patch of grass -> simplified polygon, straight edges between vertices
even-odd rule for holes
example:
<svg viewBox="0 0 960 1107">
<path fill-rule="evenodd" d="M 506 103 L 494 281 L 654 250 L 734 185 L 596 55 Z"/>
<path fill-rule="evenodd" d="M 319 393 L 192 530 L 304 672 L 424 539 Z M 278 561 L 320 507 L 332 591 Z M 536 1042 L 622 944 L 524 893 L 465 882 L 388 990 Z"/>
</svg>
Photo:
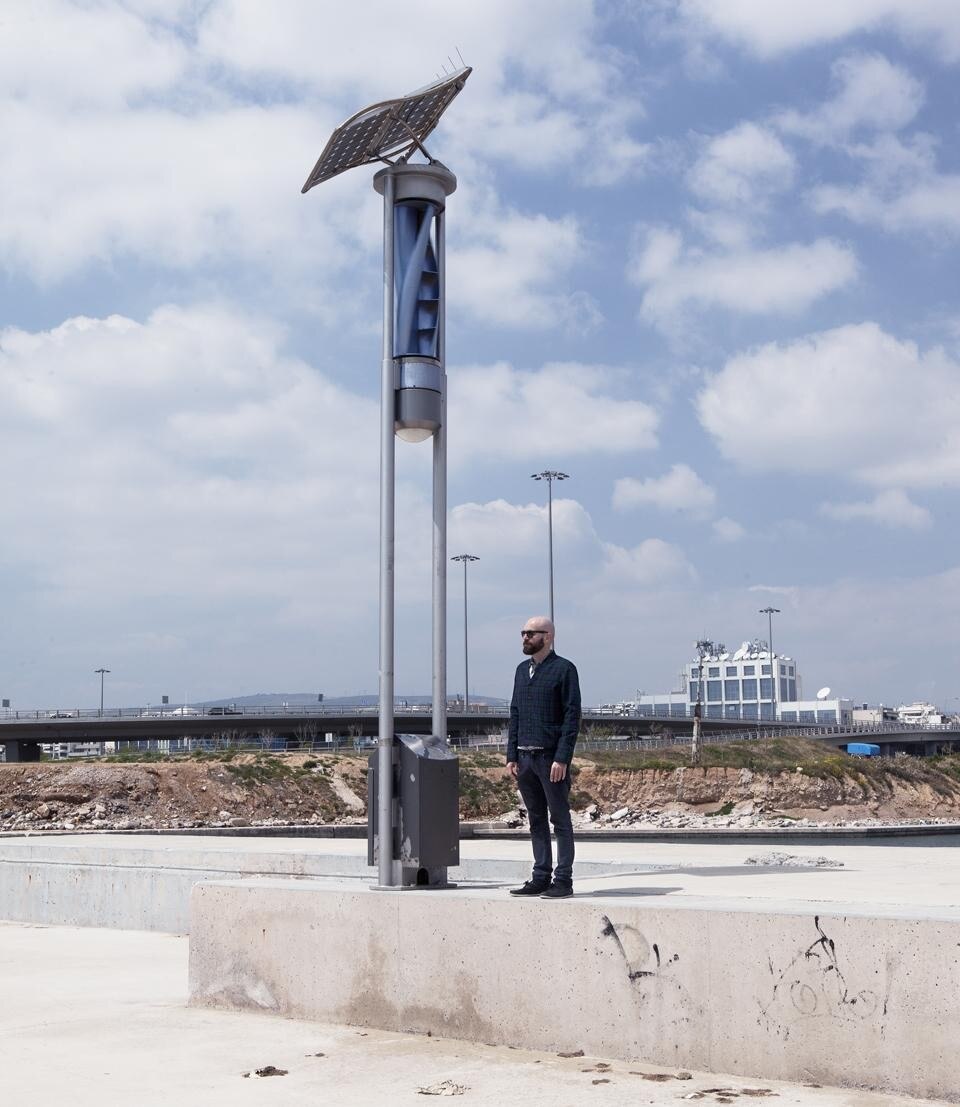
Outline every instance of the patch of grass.
<svg viewBox="0 0 960 1107">
<path fill-rule="evenodd" d="M 277 782 L 285 778 L 292 778 L 296 776 L 294 770 L 277 757 L 270 755 L 256 755 L 253 760 L 227 765 L 226 769 L 241 783 L 248 785 Z"/>
<path fill-rule="evenodd" d="M 160 751 L 150 750 L 139 751 L 135 750 L 131 750 L 105 756 L 102 760 L 107 763 L 133 763 L 166 762 L 176 760 L 170 755 Z"/>
<path fill-rule="evenodd" d="M 727 801 L 716 811 L 707 813 L 706 817 L 729 816 L 733 811 L 735 804 L 733 801 Z"/>
<path fill-rule="evenodd" d="M 316 760 L 308 759 L 303 763 L 302 768 L 307 771 L 312 770 L 317 768 L 319 764 Z"/>
</svg>

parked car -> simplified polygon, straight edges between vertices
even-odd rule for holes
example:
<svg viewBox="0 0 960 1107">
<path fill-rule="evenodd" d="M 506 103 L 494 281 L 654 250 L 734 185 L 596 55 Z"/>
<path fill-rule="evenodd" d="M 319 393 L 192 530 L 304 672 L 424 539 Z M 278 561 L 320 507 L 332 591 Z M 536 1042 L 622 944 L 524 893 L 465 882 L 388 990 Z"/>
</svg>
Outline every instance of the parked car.
<svg viewBox="0 0 960 1107">
<path fill-rule="evenodd" d="M 243 715 L 242 711 L 234 707 L 214 706 L 207 709 L 207 714 L 211 716 L 238 715 Z"/>
</svg>

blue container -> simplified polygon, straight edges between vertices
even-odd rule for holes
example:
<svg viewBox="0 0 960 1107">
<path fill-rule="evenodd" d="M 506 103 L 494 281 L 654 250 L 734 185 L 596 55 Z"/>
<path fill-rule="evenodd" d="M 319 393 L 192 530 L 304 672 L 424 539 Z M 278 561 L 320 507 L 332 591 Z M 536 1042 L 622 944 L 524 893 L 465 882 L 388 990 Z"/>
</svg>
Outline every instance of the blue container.
<svg viewBox="0 0 960 1107">
<path fill-rule="evenodd" d="M 869 757 L 880 756 L 880 747 L 876 744 L 855 742 L 853 743 L 848 743 L 846 747 L 847 753 L 853 756 L 862 756 Z"/>
</svg>

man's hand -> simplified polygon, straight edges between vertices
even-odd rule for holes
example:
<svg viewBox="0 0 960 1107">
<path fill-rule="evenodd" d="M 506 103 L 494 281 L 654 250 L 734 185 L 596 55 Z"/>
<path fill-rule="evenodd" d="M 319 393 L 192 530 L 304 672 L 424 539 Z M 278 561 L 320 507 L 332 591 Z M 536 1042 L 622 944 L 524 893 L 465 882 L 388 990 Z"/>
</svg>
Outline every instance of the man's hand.
<svg viewBox="0 0 960 1107">
<path fill-rule="evenodd" d="M 550 771 L 550 782 L 557 783 L 565 779 L 567 771 L 567 765 L 563 763 L 553 762 Z"/>
<path fill-rule="evenodd" d="M 514 761 L 507 761 L 507 768 L 511 775 L 516 779 L 518 775 L 518 763 Z"/>
</svg>

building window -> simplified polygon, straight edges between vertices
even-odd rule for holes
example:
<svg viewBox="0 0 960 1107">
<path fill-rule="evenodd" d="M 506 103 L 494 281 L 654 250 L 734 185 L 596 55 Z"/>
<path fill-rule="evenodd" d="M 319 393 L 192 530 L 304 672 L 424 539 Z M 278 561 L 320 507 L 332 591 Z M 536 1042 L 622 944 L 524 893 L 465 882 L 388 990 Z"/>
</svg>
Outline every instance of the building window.
<svg viewBox="0 0 960 1107">
<path fill-rule="evenodd" d="M 816 712 L 813 710 L 801 710 L 799 713 L 799 721 L 805 723 L 812 723 L 816 722 Z"/>
<path fill-rule="evenodd" d="M 709 667 L 708 672 L 709 677 L 720 677 L 720 670 L 719 665 L 715 667 Z"/>
<path fill-rule="evenodd" d="M 742 718 L 755 720 L 758 716 L 758 706 L 756 703 L 742 704 Z"/>
<path fill-rule="evenodd" d="M 795 678 L 794 679 L 789 680 L 789 700 L 794 702 L 797 698 L 797 687 Z"/>
<path fill-rule="evenodd" d="M 779 681 L 779 697 L 781 701 L 788 701 L 793 699 L 789 694 L 789 681 L 783 676 Z"/>
<path fill-rule="evenodd" d="M 637 711 L 638 716 L 647 717 L 651 716 L 653 713 L 653 707 L 649 704 L 638 704 Z"/>
<path fill-rule="evenodd" d="M 684 703 L 672 703 L 670 706 L 670 713 L 671 717 L 686 717 L 687 713 L 687 705 Z"/>
<path fill-rule="evenodd" d="M 727 679 L 723 681 L 724 687 L 724 699 L 728 701 L 739 701 L 740 697 L 739 692 L 739 681 Z"/>
<path fill-rule="evenodd" d="M 771 702 L 760 703 L 760 718 L 764 720 L 771 720 L 773 717 L 773 706 Z"/>
<path fill-rule="evenodd" d="M 767 665 L 761 665 L 761 676 L 771 676 L 771 667 L 768 663 Z"/>
<path fill-rule="evenodd" d="M 691 703 L 695 703 L 698 697 L 699 685 L 695 681 L 689 685 L 689 699 Z"/>
<path fill-rule="evenodd" d="M 795 675 L 795 669 L 793 665 L 789 665 L 788 675 L 792 677 Z"/>
<path fill-rule="evenodd" d="M 816 710 L 816 723 L 829 725 L 837 723 L 836 711 L 832 709 L 830 710 Z"/>
<path fill-rule="evenodd" d="M 655 715 L 660 716 L 668 716 L 670 711 L 670 705 L 668 701 L 664 703 L 656 703 L 654 711 Z"/>
<path fill-rule="evenodd" d="M 773 688 L 773 682 L 771 678 L 767 677 L 761 677 L 760 682 L 760 698 L 768 700 L 772 698 Z"/>
<path fill-rule="evenodd" d="M 717 701 L 721 700 L 721 680 L 707 680 L 707 701 Z"/>
<path fill-rule="evenodd" d="M 723 709 L 721 704 L 707 706 L 707 718 L 722 718 Z"/>
<path fill-rule="evenodd" d="M 737 666 L 733 665 L 731 666 L 726 666 L 725 671 L 725 677 L 734 677 L 738 675 L 738 671 Z"/>
<path fill-rule="evenodd" d="M 740 704 L 726 704 L 724 710 L 724 717 L 730 719 L 740 719 Z"/>
<path fill-rule="evenodd" d="M 780 673 L 782 676 L 786 676 L 786 672 L 787 672 L 785 664 L 781 664 L 780 667 Z"/>
<path fill-rule="evenodd" d="M 755 675 L 755 665 L 745 665 L 743 669 L 743 674 L 746 676 L 751 676 Z"/>
<path fill-rule="evenodd" d="M 754 677 L 749 679 L 744 679 L 742 683 L 742 692 L 744 700 L 757 700 L 757 681 Z"/>
<path fill-rule="evenodd" d="M 797 722 L 797 711 L 782 711 L 781 716 L 782 721 L 789 722 Z"/>
</svg>

